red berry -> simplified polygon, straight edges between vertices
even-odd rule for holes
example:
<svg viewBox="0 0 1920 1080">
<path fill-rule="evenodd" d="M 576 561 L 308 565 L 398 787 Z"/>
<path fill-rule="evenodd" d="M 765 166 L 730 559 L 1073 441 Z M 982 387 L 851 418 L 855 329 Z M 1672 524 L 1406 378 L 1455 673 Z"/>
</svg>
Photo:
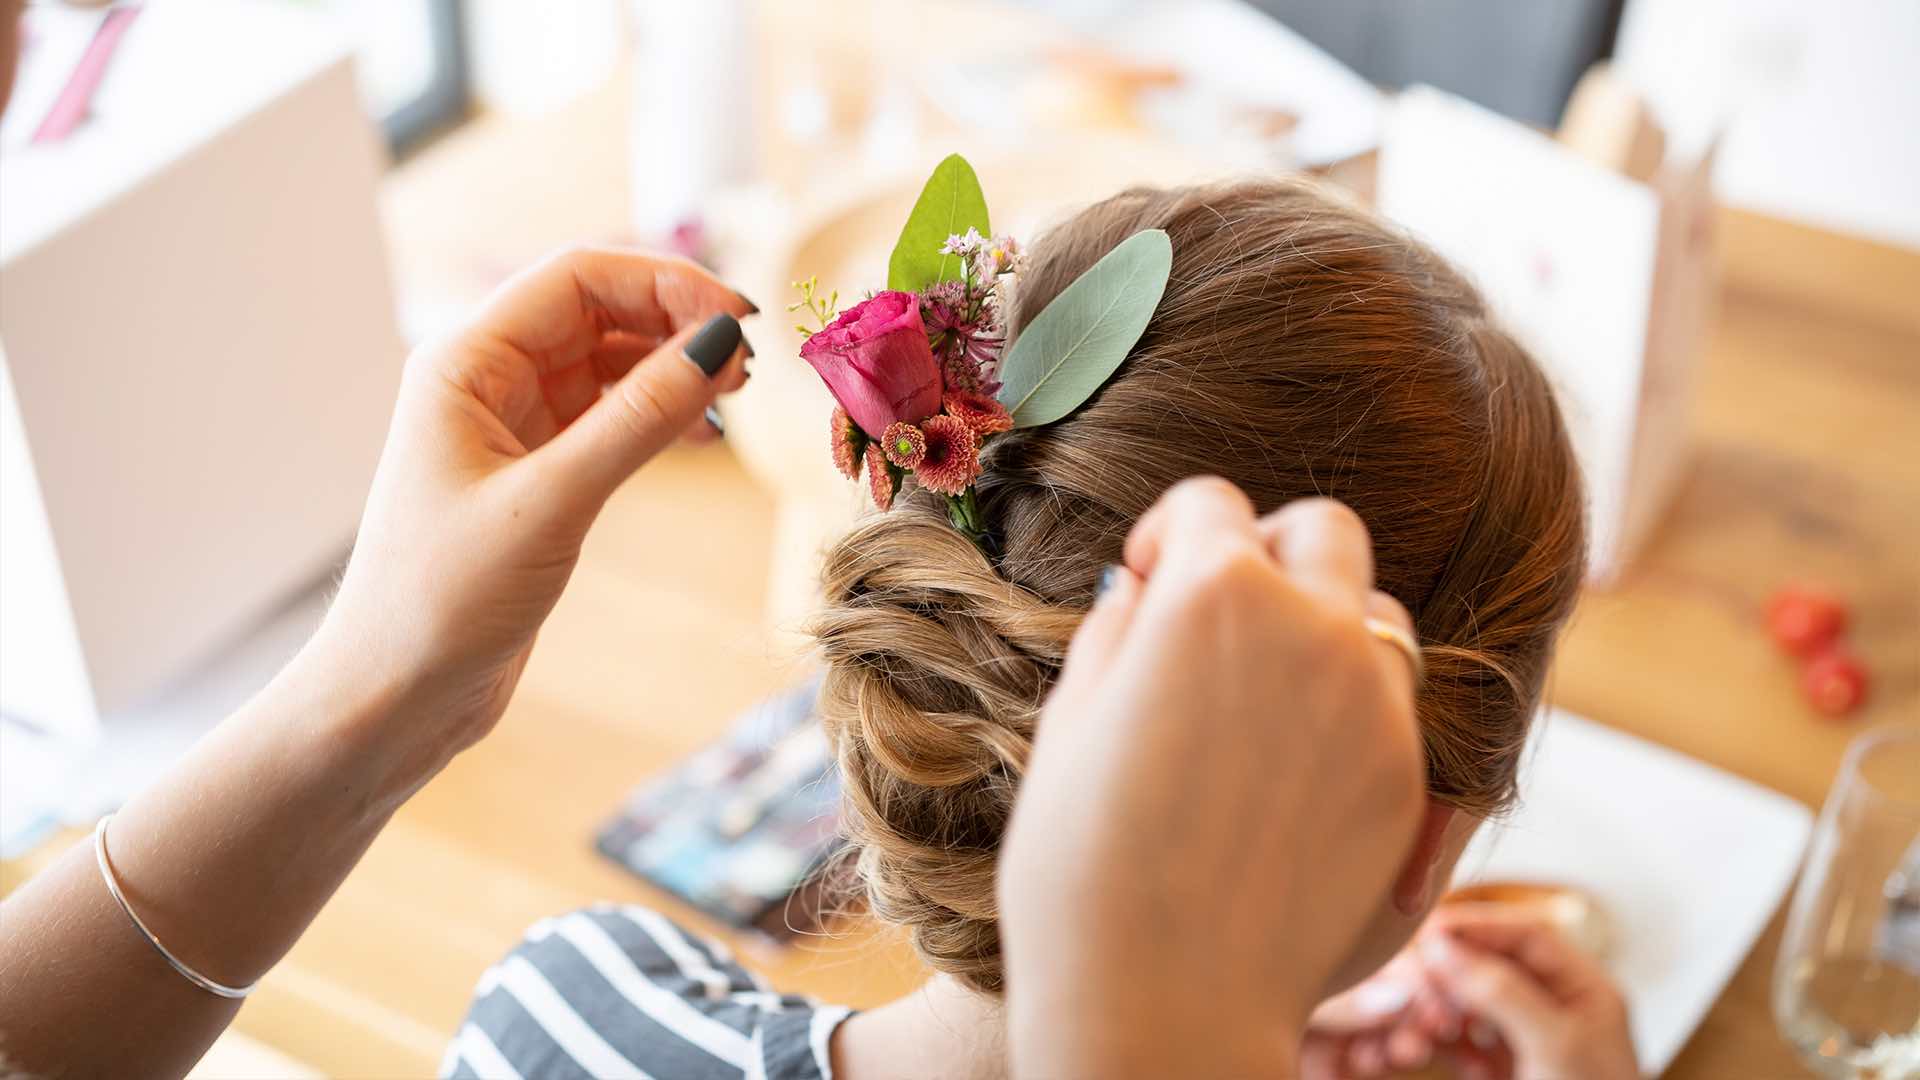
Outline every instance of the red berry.
<svg viewBox="0 0 1920 1080">
<path fill-rule="evenodd" d="M 1833 650 L 1809 660 L 1802 672 L 1802 690 L 1812 707 L 1824 715 L 1837 718 L 1846 716 L 1856 710 L 1866 699 L 1868 687 L 1867 672 L 1858 660 L 1842 651 Z"/>
<path fill-rule="evenodd" d="M 1845 631 L 1848 613 L 1842 602 L 1831 594 L 1790 586 L 1777 591 L 1767 606 L 1767 623 L 1771 635 L 1778 646 L 1792 656 L 1811 657 L 1825 650 Z"/>
</svg>

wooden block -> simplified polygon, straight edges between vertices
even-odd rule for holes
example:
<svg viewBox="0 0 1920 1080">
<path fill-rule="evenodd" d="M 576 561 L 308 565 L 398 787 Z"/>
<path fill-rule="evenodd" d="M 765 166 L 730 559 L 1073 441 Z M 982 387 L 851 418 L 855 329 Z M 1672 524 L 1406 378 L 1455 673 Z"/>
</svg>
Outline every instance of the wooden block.
<svg viewBox="0 0 1920 1080">
<path fill-rule="evenodd" d="M 1587 70 L 1577 85 L 1566 108 L 1558 135 L 1559 142 L 1595 163 L 1641 182 L 1651 182 L 1665 157 L 1665 136 L 1642 97 L 1602 63 Z"/>
</svg>

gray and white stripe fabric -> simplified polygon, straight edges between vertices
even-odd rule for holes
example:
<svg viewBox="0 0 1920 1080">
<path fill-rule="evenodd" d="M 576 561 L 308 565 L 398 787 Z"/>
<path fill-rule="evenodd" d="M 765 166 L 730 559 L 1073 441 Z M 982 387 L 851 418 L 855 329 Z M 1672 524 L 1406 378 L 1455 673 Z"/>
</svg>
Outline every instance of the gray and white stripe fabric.
<svg viewBox="0 0 1920 1080">
<path fill-rule="evenodd" d="M 620 1077 L 664 1080 L 832 1080 L 827 1042 L 850 1010 L 821 1006 L 807 998 L 776 994 L 734 961 L 724 945 L 692 935 L 656 912 L 643 907 L 606 904 L 536 923 L 516 949 L 480 977 L 467 1017 L 443 1058 L 439 1075 L 467 1080 L 609 1080 Z"/>
</svg>

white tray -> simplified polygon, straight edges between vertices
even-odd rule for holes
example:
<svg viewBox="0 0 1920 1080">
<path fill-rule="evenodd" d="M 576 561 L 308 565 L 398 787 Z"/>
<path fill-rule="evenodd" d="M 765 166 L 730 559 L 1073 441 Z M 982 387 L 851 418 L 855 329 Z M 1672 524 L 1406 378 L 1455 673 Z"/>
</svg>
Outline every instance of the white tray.
<svg viewBox="0 0 1920 1080">
<path fill-rule="evenodd" d="M 1462 858 L 1456 881 L 1507 879 L 1549 880 L 1586 889 L 1607 909 L 1616 935 L 1608 963 L 1629 1000 L 1634 1043 L 1643 1073 L 1656 1076 L 1667 1067 L 1748 953 L 1792 882 L 1810 832 L 1812 815 L 1801 803 L 1664 748 L 1561 710 L 1545 713 L 1537 744 L 1521 772 L 1521 807 L 1509 822 L 1484 828 Z"/>
</svg>

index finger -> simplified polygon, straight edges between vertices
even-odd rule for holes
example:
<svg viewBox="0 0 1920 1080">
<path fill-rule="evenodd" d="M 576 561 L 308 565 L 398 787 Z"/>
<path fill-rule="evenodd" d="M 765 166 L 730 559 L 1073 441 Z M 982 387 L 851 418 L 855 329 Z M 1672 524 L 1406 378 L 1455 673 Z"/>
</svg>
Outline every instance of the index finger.
<svg viewBox="0 0 1920 1080">
<path fill-rule="evenodd" d="M 482 334 L 531 359 L 542 375 L 589 360 L 606 335 L 615 331 L 659 340 L 722 311 L 741 317 L 756 311 L 751 302 L 700 266 L 682 258 L 609 249 L 580 248 L 549 257 L 509 279 L 487 300 L 472 324 L 472 332 Z"/>
<path fill-rule="evenodd" d="M 1433 912 L 1428 922 L 1433 932 L 1448 934 L 1469 944 L 1500 954 L 1520 965 L 1557 997 L 1567 998 L 1593 980 L 1604 977 L 1596 963 L 1543 915 L 1510 905 L 1465 903 L 1444 905 Z"/>
<path fill-rule="evenodd" d="M 1369 531 L 1356 513 L 1340 501 L 1317 496 L 1289 503 L 1259 521 L 1258 531 L 1293 580 L 1304 587 L 1337 600 L 1344 606 L 1366 608 L 1375 572 Z"/>
<path fill-rule="evenodd" d="M 1150 578 L 1168 548 L 1242 539 L 1257 545 L 1252 503 L 1238 487 L 1220 477 L 1206 476 L 1185 479 L 1168 489 L 1136 523 L 1125 541 L 1123 558 L 1128 569 L 1143 578 Z"/>
</svg>

